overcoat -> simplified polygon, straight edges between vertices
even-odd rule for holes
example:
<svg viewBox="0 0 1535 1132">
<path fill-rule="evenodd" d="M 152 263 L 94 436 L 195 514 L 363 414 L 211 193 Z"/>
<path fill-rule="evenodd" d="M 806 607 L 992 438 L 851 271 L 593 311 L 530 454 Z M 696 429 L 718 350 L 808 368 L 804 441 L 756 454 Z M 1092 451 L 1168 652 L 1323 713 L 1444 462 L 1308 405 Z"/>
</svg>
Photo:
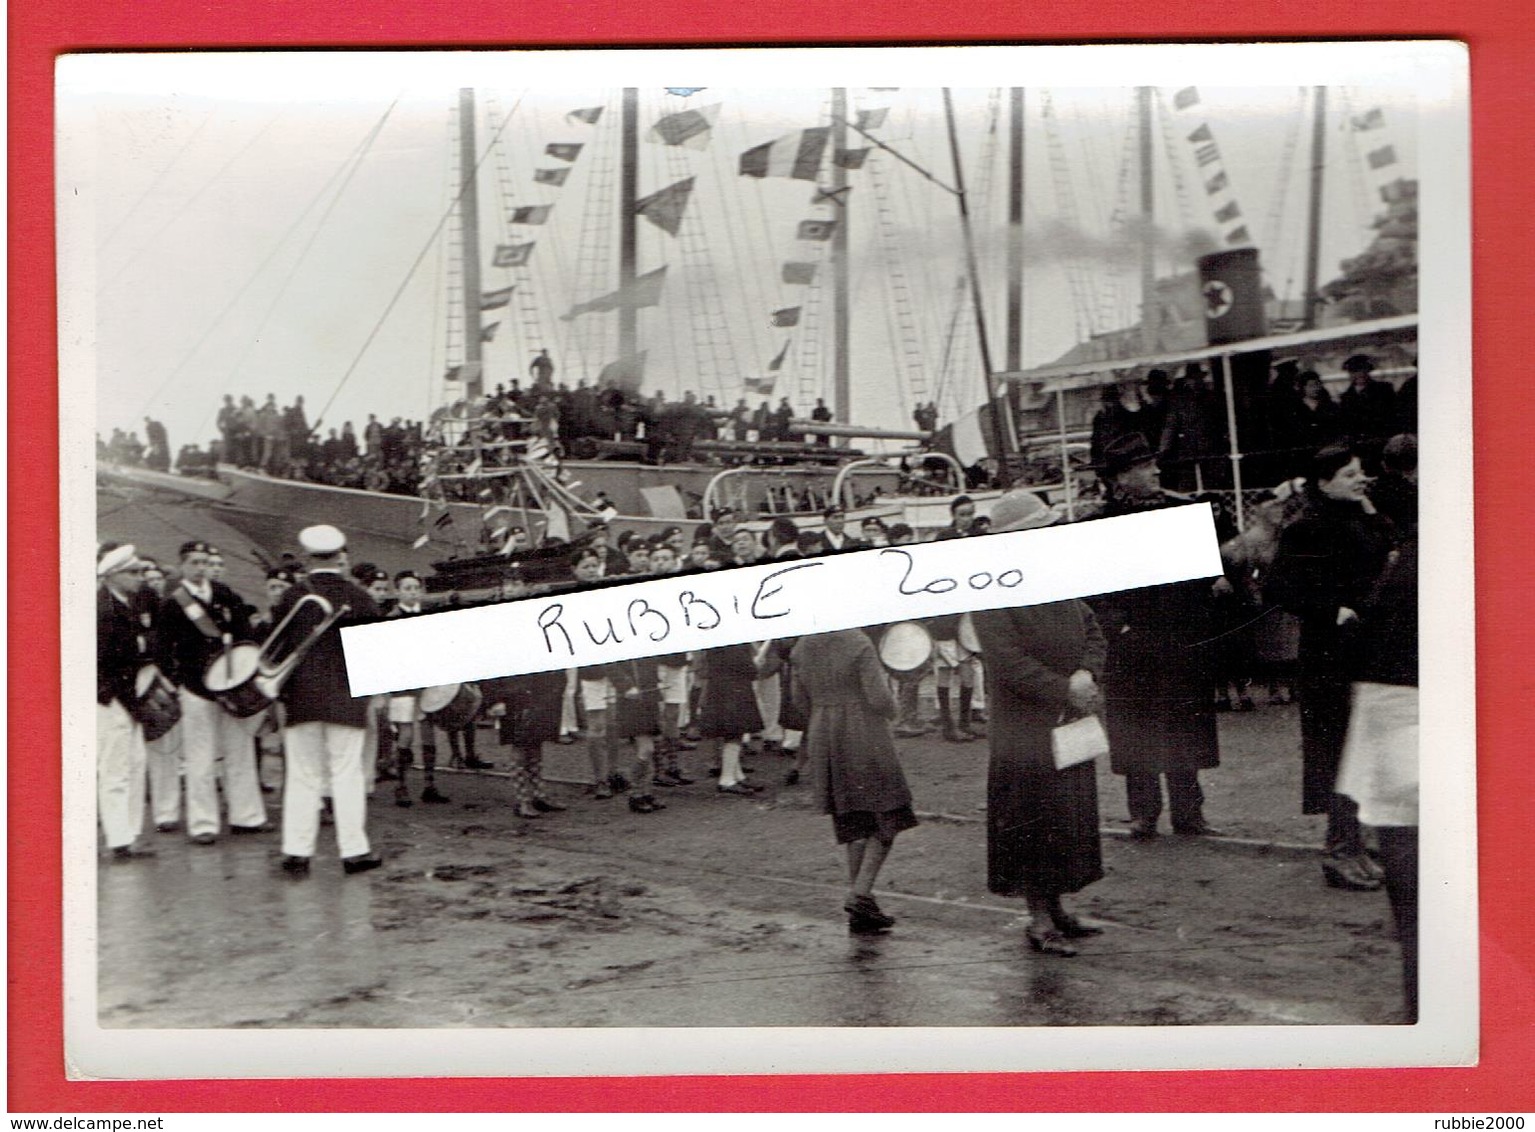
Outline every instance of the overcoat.
<svg viewBox="0 0 1535 1132">
<path fill-rule="evenodd" d="M 1106 645 L 1090 607 L 1075 600 L 1036 606 L 977 611 L 971 615 L 985 658 L 988 704 L 988 743 L 990 751 L 987 812 L 988 884 L 990 891 L 1010 896 L 1054 896 L 1079 890 L 1103 876 L 1094 762 L 1056 771 L 1051 752 L 1051 729 L 1072 716 L 1067 695 L 1071 674 L 1083 669 L 1100 678 L 1105 664 Z"/>
</svg>

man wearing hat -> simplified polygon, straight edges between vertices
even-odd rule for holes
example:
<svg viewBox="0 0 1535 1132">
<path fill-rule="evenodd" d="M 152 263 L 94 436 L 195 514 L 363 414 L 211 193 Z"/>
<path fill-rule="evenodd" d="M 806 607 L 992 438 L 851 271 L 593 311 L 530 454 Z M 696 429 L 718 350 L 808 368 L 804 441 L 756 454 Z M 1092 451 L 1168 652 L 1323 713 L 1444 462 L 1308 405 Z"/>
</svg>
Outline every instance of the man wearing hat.
<svg viewBox="0 0 1535 1132">
<path fill-rule="evenodd" d="M 825 508 L 823 512 L 824 528 L 820 536 L 820 549 L 818 553 L 827 554 L 864 549 L 868 548 L 866 544 L 846 532 L 846 510 L 839 505 L 834 504 Z"/>
<path fill-rule="evenodd" d="M 363 749 L 369 700 L 350 695 L 340 631 L 344 625 L 378 617 L 378 608 L 366 592 L 346 577 L 345 535 L 333 526 L 321 525 L 301 530 L 298 539 L 310 562 L 305 586 L 288 590 L 273 613 L 280 621 L 307 592 L 319 595 L 337 611 L 348 610 L 316 639 L 283 686 L 281 697 L 286 709 L 286 773 L 282 828 L 283 869 L 293 875 L 306 875 L 317 842 L 322 791 L 329 782 L 338 849 L 346 874 L 376 869 L 383 861 L 371 851 L 366 831 L 366 784 L 363 766 Z"/>
<path fill-rule="evenodd" d="M 1207 371 L 1196 362 L 1186 366 L 1184 375 L 1175 382 L 1168 400 L 1168 408 L 1158 451 L 1160 465 L 1175 490 L 1187 492 L 1229 486 L 1229 459 L 1223 452 L 1224 416 L 1220 400 L 1209 384 Z"/>
<path fill-rule="evenodd" d="M 139 844 L 144 818 L 147 755 L 142 725 L 128 712 L 136 697 L 135 681 L 140 668 L 151 663 L 148 632 L 136 611 L 137 597 L 143 585 L 144 567 L 131 544 L 107 548 L 98 560 L 96 572 L 99 586 L 97 596 L 98 703 L 96 724 L 98 755 L 98 811 L 106 845 L 117 861 L 154 856 L 154 851 Z"/>
<path fill-rule="evenodd" d="M 1383 443 L 1395 433 L 1398 420 L 1395 389 L 1390 384 L 1373 378 L 1375 363 L 1368 355 L 1356 354 L 1346 359 L 1342 367 L 1350 376 L 1350 385 L 1341 395 L 1339 401 L 1339 415 L 1345 439 L 1365 456 L 1366 465 L 1377 465 Z"/>
<path fill-rule="evenodd" d="M 1091 600 L 1108 643 L 1104 688 L 1112 770 L 1125 777 L 1132 838 L 1155 838 L 1162 805 L 1161 778 L 1166 778 L 1173 832 L 1190 836 L 1216 833 L 1204 820 L 1198 771 L 1219 765 L 1209 641 L 1212 636 L 1213 594 L 1209 580 L 1194 580 L 1113 593 Z M 1139 433 L 1131 433 L 1108 444 L 1099 471 L 1109 487 L 1103 517 L 1136 513 L 1171 505 L 1161 488 L 1155 457 Z"/>
<path fill-rule="evenodd" d="M 180 547 L 181 580 L 160 603 L 156 646 L 161 670 L 180 687 L 188 832 L 194 844 L 212 845 L 220 831 L 218 766 L 221 759 L 224 796 L 231 833 L 261 833 L 269 830 L 251 738 L 244 722 L 221 707 L 203 681 L 209 666 L 233 644 L 255 638 L 248 618 L 252 608 L 226 585 L 209 576 L 215 548 L 196 539 Z"/>
</svg>

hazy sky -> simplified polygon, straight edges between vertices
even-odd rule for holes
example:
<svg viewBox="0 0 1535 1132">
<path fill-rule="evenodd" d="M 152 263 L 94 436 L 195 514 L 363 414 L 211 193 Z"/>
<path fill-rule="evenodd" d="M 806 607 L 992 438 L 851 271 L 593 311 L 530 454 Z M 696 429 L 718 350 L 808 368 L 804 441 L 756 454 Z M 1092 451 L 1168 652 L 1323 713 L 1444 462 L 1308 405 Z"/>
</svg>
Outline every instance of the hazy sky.
<svg viewBox="0 0 1535 1132">
<path fill-rule="evenodd" d="M 877 151 L 851 179 L 854 419 L 905 428 L 916 396 L 937 398 L 948 415 L 975 405 L 983 390 L 973 317 L 956 285 L 963 271 L 956 199 L 932 181 L 954 184 L 939 82 L 952 82 L 996 367 L 1004 359 L 1006 83 L 1027 86 L 1025 366 L 1048 363 L 1088 333 L 1136 321 L 1139 267 L 1125 217 L 1138 207 L 1132 140 L 1133 90 L 1077 66 L 965 66 L 953 50 L 938 73 L 914 67 L 876 76 L 853 66 L 826 69 L 827 87 L 783 86 L 821 69 L 772 67 L 771 53 L 750 52 L 750 66 L 695 66 L 630 77 L 588 57 L 469 56 L 275 55 L 128 57 L 65 73 L 72 96 L 61 108 L 66 195 L 80 191 L 79 207 L 63 213 L 64 281 L 94 294 L 98 429 L 140 428 L 146 412 L 166 422 L 173 445 L 209 439 L 223 393 L 305 397 L 312 421 L 326 403 L 325 424 L 425 414 L 443 397 L 442 375 L 463 340 L 448 300 L 455 278 L 455 221 L 439 226 L 451 200 L 457 87 L 477 88 L 482 288 L 519 287 L 485 351 L 488 383 L 524 376 L 533 351 L 548 345 L 564 381 L 593 376 L 614 355 L 614 314 L 558 317 L 616 284 L 617 85 L 641 84 L 641 134 L 664 113 L 718 106 L 707 149 L 640 143 L 640 194 L 692 176 L 696 186 L 678 237 L 641 221 L 639 271 L 668 266 L 664 306 L 640 313 L 648 385 L 675 397 L 690 388 L 730 404 L 788 341 L 778 389 L 803 409 L 828 390 L 830 292 L 782 283 L 783 262 L 821 259 L 828 247 L 795 238 L 798 221 L 835 215 L 803 180 L 741 178 L 736 167 L 742 150 L 826 120 L 830 84 L 847 82 L 851 110 L 889 109 L 875 135 L 932 176 Z M 1139 76 L 1109 62 L 1110 74 L 1158 85 L 1156 148 L 1160 272 L 1183 268 L 1219 233 L 1186 134 L 1207 122 L 1276 292 L 1299 296 L 1310 126 L 1299 83 L 1307 74 L 1269 61 L 1265 68 L 1171 66 Z M 1388 143 L 1397 151 L 1396 175 L 1416 176 L 1416 97 L 1387 66 L 1376 84 L 1332 88 L 1322 278 L 1367 244 L 1376 183 L 1363 154 Z M 490 266 L 496 243 L 537 241 L 526 272 Z M 509 228 L 510 208 L 553 204 L 547 224 Z M 1206 76 L 1197 106 L 1174 111 L 1173 92 Z M 800 305 L 802 323 L 791 331 L 769 325 L 773 310 Z M 1347 120 L 1383 108 L 1381 129 L 1351 132 Z M 544 154 L 548 143 L 583 143 L 572 164 Z M 563 188 L 534 182 L 534 169 L 570 169 Z M 568 110 L 604 106 L 596 126 L 565 118 Z M 705 88 L 686 97 L 664 91 L 665 81 L 697 81 Z M 1251 74 L 1265 85 L 1233 86 L 1231 76 Z"/>
</svg>

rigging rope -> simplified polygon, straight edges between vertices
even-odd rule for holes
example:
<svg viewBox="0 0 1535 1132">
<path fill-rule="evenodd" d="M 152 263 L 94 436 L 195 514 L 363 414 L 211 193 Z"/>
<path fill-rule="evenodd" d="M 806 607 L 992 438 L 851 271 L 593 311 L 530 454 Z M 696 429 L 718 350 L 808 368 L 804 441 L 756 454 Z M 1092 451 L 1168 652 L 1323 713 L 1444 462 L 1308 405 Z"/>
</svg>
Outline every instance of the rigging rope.
<svg viewBox="0 0 1535 1132">
<path fill-rule="evenodd" d="M 161 183 L 212 120 L 213 115 L 211 110 L 171 159 L 152 180 L 150 184 L 133 203 L 99 245 L 99 252 L 104 252 L 137 210 Z"/>
<path fill-rule="evenodd" d="M 144 401 L 140 413 L 144 413 L 157 402 L 161 395 L 182 372 L 223 320 L 238 304 L 246 292 L 297 230 L 310 211 L 329 190 L 333 182 L 344 175 L 349 182 L 351 173 L 346 170 L 349 164 L 353 165 L 353 172 L 371 147 L 399 100 L 398 95 L 353 152 L 347 156 L 305 206 L 289 227 L 219 312 L 190 349 Z M 345 187 L 345 181 L 336 195 Z"/>
<path fill-rule="evenodd" d="M 1307 90 L 1301 87 L 1287 132 L 1282 144 L 1274 198 L 1263 224 L 1260 247 L 1275 250 L 1273 265 L 1275 276 L 1283 279 L 1279 298 L 1281 305 L 1292 299 L 1299 242 L 1283 240 L 1290 191 L 1297 176 L 1296 158 L 1299 142 L 1306 116 Z"/>
</svg>

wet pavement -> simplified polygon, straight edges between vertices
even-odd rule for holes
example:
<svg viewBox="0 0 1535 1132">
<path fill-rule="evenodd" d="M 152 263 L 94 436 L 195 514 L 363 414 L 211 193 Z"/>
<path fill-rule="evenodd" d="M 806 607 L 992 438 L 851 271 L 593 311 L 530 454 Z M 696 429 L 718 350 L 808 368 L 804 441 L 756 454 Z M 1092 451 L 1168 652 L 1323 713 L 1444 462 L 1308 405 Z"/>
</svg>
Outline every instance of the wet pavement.
<svg viewBox="0 0 1535 1132">
<path fill-rule="evenodd" d="M 381 792 L 370 812 L 370 831 L 387 864 L 375 872 L 344 877 L 326 829 L 310 877 L 295 880 L 278 871 L 279 836 L 227 837 L 211 848 L 192 845 L 181 835 L 154 835 L 157 859 L 99 867 L 99 1018 L 109 1027 L 907 1026 L 1385 1023 L 1399 1019 L 1399 966 L 1385 895 L 1325 889 L 1315 862 L 1316 819 L 1300 817 L 1294 708 L 1222 717 L 1223 768 L 1205 775 L 1208 816 L 1233 837 L 1132 842 L 1124 836 L 1121 783 L 1103 772 L 1105 878 L 1072 902 L 1106 933 L 1083 942 L 1077 958 L 1036 956 L 1024 944 L 1020 904 L 985 892 L 984 745 L 907 740 L 900 749 L 924 823 L 898 840 L 877 889 L 882 906 L 899 921 L 887 936 L 849 936 L 842 911 L 842 857 L 805 787 L 777 788 L 787 761 L 759 755 L 755 779 L 772 787 L 755 799 L 719 797 L 709 782 L 663 792 L 665 812 L 635 816 L 620 799 L 596 800 L 574 783 L 554 787 L 571 810 L 529 821 L 512 815 L 507 781 L 499 773 L 442 775 L 452 805 L 398 809 Z M 580 745 L 549 749 L 551 776 L 578 780 L 586 761 Z M 695 772 L 707 766 L 706 749 L 687 755 Z M 482 756 L 498 754 L 482 732 Z"/>
</svg>

